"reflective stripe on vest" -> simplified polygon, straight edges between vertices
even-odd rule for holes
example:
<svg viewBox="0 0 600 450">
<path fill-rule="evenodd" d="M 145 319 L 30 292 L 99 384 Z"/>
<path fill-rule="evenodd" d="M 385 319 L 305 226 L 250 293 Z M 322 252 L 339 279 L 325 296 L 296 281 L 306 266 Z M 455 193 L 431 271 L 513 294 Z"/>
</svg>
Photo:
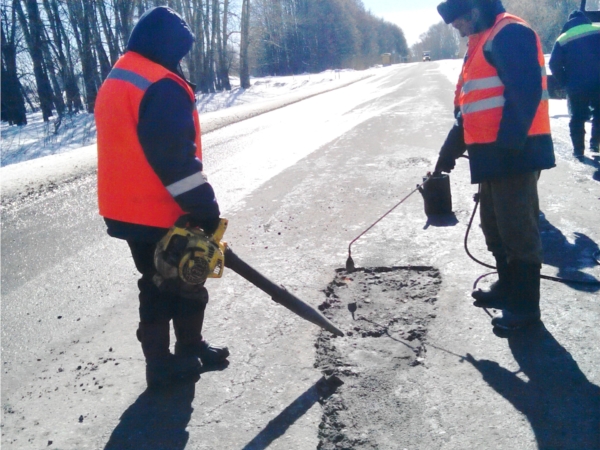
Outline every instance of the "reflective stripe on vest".
<svg viewBox="0 0 600 450">
<path fill-rule="evenodd" d="M 174 197 L 178 196 L 204 184 L 207 180 L 205 174 L 201 172 L 191 175 L 168 186 L 166 188 L 170 194 Z"/>
<path fill-rule="evenodd" d="M 194 93 L 186 82 L 176 74 L 134 52 L 128 52 L 119 59 L 99 90 L 95 108 L 95 115 L 97 128 L 98 162 L 98 197 L 100 214 L 105 217 L 126 222 L 164 228 L 170 227 L 183 212 L 174 198 L 206 182 L 204 175 L 200 172 L 194 174 L 165 187 L 149 164 L 137 136 L 139 107 L 146 91 L 154 83 L 167 77 L 181 86 L 195 103 Z M 201 160 L 200 123 L 195 107 L 193 113 L 196 135 L 196 157 Z"/>
<path fill-rule="evenodd" d="M 145 91 L 152 83 L 151 81 L 132 71 L 128 70 L 120 69 L 115 67 L 111 71 L 107 77 L 107 79 L 119 80 L 131 83 L 136 87 L 140 89 Z"/>
<path fill-rule="evenodd" d="M 563 46 L 572 41 L 577 39 L 582 38 L 596 34 L 600 34 L 600 26 L 589 24 L 582 24 L 572 28 L 558 37 L 557 42 L 562 46 Z"/>
<path fill-rule="evenodd" d="M 498 134 L 504 106 L 506 100 L 504 96 L 504 86 L 495 68 L 485 60 L 484 50 L 490 50 L 495 36 L 508 24 L 517 23 L 528 26 L 521 18 L 507 14 L 499 14 L 493 27 L 481 34 L 472 36 L 469 42 L 469 53 L 473 52 L 464 63 L 461 75 L 463 82 L 459 100 L 465 131 L 465 140 L 467 144 L 495 142 Z M 536 34 L 538 53 L 538 60 L 542 74 L 542 98 L 532 125 L 529 131 L 529 135 L 544 134 L 550 134 L 550 126 L 548 112 L 548 101 L 550 97 L 547 88 L 547 78 L 544 59 L 539 39 Z"/>
</svg>

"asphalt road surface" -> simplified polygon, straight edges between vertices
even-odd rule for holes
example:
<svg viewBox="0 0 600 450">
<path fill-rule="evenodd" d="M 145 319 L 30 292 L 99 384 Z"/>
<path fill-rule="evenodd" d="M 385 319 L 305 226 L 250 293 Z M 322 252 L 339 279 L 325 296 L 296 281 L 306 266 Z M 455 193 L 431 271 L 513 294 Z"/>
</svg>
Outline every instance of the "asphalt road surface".
<svg viewBox="0 0 600 450">
<path fill-rule="evenodd" d="M 240 257 L 314 307 L 319 307 L 350 335 L 334 339 L 271 301 L 269 297 L 232 272 L 206 284 L 211 295 L 205 326 L 205 338 L 230 346 L 230 365 L 222 370 L 203 372 L 200 381 L 157 393 L 145 390 L 143 357 L 137 339 L 137 275 L 125 243 L 108 237 L 97 211 L 93 173 L 2 207 L 2 449 L 407 449 L 600 449 L 600 310 L 598 286 L 542 281 L 542 325 L 502 338 L 494 335 L 487 313 L 471 305 L 470 292 L 475 279 L 490 271 L 470 260 L 462 248 L 465 231 L 474 205 L 466 160 L 460 160 L 451 175 L 454 216 L 438 221 L 428 220 L 417 192 L 352 246 L 352 257 L 360 270 L 352 276 L 344 272 L 348 243 L 411 191 L 433 165 L 439 148 L 452 122 L 453 85 L 434 62 L 382 68 L 379 75 L 204 135 L 204 163 L 229 226 L 225 238 Z M 587 281 L 600 280 L 600 271 L 592 257 L 600 241 L 600 194 L 598 160 L 588 156 L 583 163 L 571 158 L 565 116 L 552 119 L 559 166 L 542 174 L 540 189 L 546 274 Z M 491 264 L 476 218 L 469 240 L 470 252 Z M 356 302 L 355 314 L 346 308 Z"/>
</svg>

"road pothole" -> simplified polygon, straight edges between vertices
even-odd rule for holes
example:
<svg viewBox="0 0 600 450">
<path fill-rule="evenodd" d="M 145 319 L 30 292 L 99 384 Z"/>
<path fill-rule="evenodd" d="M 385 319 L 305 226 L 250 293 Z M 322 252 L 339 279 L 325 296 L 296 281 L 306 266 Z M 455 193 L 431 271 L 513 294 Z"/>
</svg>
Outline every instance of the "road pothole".
<svg viewBox="0 0 600 450">
<path fill-rule="evenodd" d="M 412 371 L 421 369 L 426 363 L 424 341 L 429 323 L 435 316 L 435 305 L 441 281 L 439 271 L 431 267 L 394 267 L 388 268 L 358 269 L 350 274 L 342 269 L 338 270 L 334 279 L 325 290 L 326 301 L 318 308 L 341 329 L 347 332 L 347 337 L 337 338 L 326 332 L 320 333 L 316 345 L 317 349 L 316 366 L 338 386 L 333 394 L 323 399 L 323 415 L 319 432 L 319 450 L 402 448 L 394 438 L 394 432 L 398 436 L 412 410 L 420 407 L 418 388 L 406 375 Z"/>
</svg>

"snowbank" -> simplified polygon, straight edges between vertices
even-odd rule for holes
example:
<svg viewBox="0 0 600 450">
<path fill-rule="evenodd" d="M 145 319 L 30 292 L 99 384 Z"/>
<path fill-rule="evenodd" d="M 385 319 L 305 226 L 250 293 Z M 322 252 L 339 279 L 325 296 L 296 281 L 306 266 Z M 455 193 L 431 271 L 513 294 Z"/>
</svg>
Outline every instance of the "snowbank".
<svg viewBox="0 0 600 450">
<path fill-rule="evenodd" d="M 96 170 L 96 136 L 93 116 L 89 114 L 80 114 L 62 124 L 58 134 L 53 135 L 50 129 L 54 122 L 44 123 L 41 119 L 41 114 L 33 114 L 29 125 L 18 127 L 2 123 L 2 165 L 0 173 L 2 204 L 12 201 L 92 173 Z M 236 88 L 226 92 L 201 95 L 196 103 L 201 115 L 201 126 L 203 135 L 226 126 L 294 103 L 328 91 L 340 88 L 374 75 L 378 69 L 374 68 L 363 71 L 326 71 L 319 74 L 307 74 L 283 77 L 269 77 L 254 79 L 249 89 Z"/>
</svg>

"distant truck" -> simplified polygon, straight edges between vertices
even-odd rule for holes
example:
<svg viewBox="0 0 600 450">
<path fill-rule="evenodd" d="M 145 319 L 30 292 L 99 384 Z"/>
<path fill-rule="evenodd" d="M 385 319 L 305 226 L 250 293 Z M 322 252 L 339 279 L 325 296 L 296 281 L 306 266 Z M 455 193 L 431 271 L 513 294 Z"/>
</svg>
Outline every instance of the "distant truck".
<svg viewBox="0 0 600 450">
<path fill-rule="evenodd" d="M 430 52 L 431 51 L 424 51 L 423 54 L 422 61 L 431 61 Z"/>
</svg>

